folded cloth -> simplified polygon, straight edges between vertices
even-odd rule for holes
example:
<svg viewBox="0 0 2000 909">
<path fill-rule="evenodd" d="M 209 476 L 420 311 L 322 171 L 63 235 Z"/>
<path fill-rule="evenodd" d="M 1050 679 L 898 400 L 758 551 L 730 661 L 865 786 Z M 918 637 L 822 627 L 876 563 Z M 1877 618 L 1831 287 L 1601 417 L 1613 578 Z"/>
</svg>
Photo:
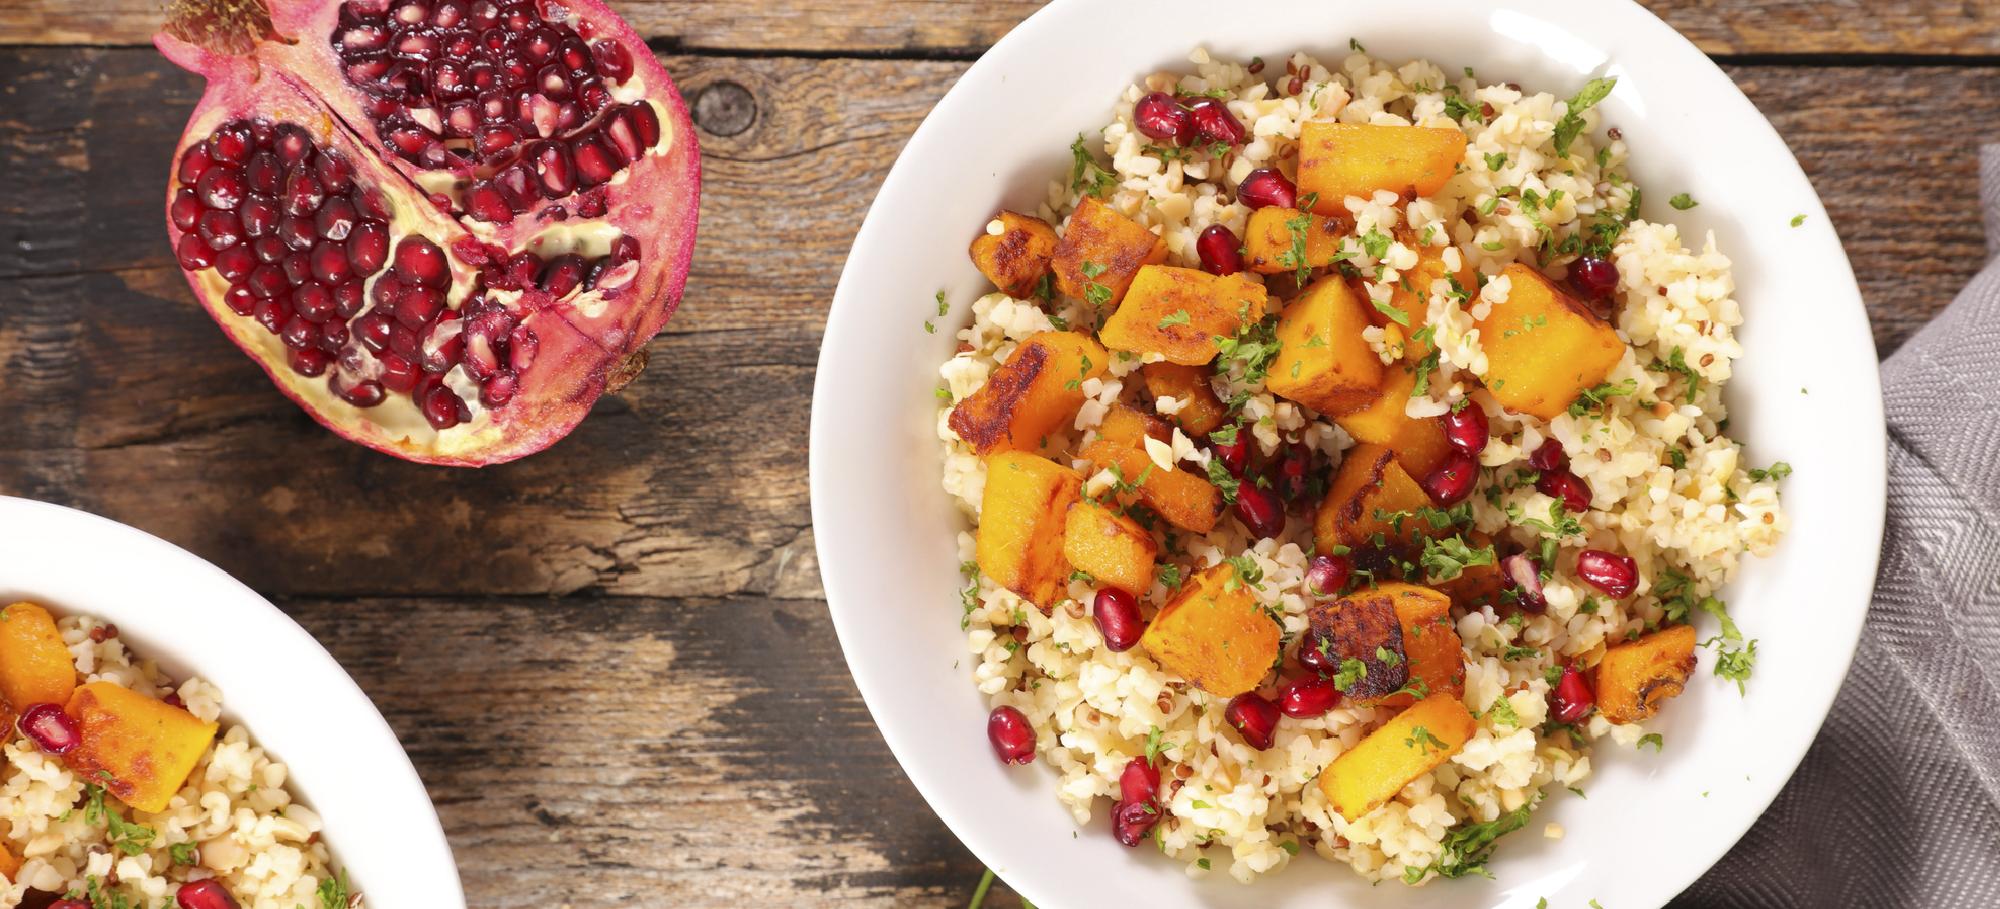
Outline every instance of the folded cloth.
<svg viewBox="0 0 2000 909">
<path fill-rule="evenodd" d="M 2000 907 L 2000 257 L 2000 146 L 1986 146 L 1981 155 L 1981 199 L 1990 259 L 1950 306 L 1882 365 L 1889 444 L 1886 524 L 1880 572 L 1855 661 L 1819 735 L 1794 776 L 1755 826 L 1718 865 L 1675 900 L 1678 907 Z"/>
</svg>

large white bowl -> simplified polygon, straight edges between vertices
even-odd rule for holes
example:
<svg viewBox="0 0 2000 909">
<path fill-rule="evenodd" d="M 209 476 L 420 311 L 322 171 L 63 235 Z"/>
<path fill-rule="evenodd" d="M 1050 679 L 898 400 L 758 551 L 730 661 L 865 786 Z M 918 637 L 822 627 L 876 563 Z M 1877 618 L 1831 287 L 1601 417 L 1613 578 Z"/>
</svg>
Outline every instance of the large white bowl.
<svg viewBox="0 0 2000 909">
<path fill-rule="evenodd" d="M 1036 904 L 1057 909 L 1118 905 L 1283 907 L 1400 906 L 1583 906 L 1591 898 L 1612 909 L 1662 905 L 1718 860 L 1770 802 L 1811 743 L 1849 664 L 1872 588 L 1883 518 L 1885 440 L 1874 350 L 1856 283 L 1822 206 L 1784 142 L 1727 77 L 1689 42 L 1631 2 L 1436 0 L 1421 5 L 1266 1 L 1058 0 L 1016 28 L 971 68 L 918 129 L 890 174 L 858 236 L 833 302 L 819 365 L 811 442 L 813 512 L 825 592 L 852 673 L 891 749 L 928 803 L 973 852 Z M 1558 791 L 1500 851 L 1494 878 L 1371 887 L 1346 870 L 1307 856 L 1276 877 L 1245 887 L 1218 873 L 1198 883 L 1148 849 L 1124 850 L 1109 836 L 1104 812 L 1075 839 L 1046 764 L 1004 769 L 989 750 L 960 625 L 955 535 L 964 525 L 941 488 L 932 389 L 982 281 L 965 256 L 966 245 L 999 206 L 1033 209 L 1049 176 L 1065 170 L 1071 139 L 1104 123 L 1123 86 L 1158 68 L 1182 68 L 1193 45 L 1240 59 L 1279 60 L 1296 48 L 1337 60 L 1352 36 L 1387 60 L 1418 57 L 1567 97 L 1594 74 L 1619 77 L 1602 117 L 1623 130 L 1650 218 L 1678 222 L 1693 246 L 1710 229 L 1735 263 L 1746 353 L 1728 390 L 1732 431 L 1758 463 L 1786 459 L 1797 469 L 1783 489 L 1794 528 L 1774 558 L 1750 561 L 1725 595 L 1746 633 L 1761 640 L 1747 698 L 1704 668 L 1662 722 L 1664 753 L 1600 747 L 1585 800 Z M 958 305 L 933 336 L 922 330 L 940 288 Z M 1666 198 L 1686 190 L 1702 204 L 1688 213 L 1668 209 Z M 1560 841 L 1541 835 L 1550 820 L 1568 830 Z"/>
<path fill-rule="evenodd" d="M 323 835 L 370 909 L 451 909 L 465 905 L 454 861 L 431 801 L 392 730 L 357 685 L 310 635 L 276 608 L 215 566 L 142 531 L 76 510 L 18 498 L 0 497 L 0 604 L 28 599 L 63 613 L 89 614 L 114 623 L 131 648 L 177 678 L 199 675 L 221 688 L 225 721 L 244 723 L 257 743 L 289 767 L 292 791 L 324 819 Z"/>
</svg>

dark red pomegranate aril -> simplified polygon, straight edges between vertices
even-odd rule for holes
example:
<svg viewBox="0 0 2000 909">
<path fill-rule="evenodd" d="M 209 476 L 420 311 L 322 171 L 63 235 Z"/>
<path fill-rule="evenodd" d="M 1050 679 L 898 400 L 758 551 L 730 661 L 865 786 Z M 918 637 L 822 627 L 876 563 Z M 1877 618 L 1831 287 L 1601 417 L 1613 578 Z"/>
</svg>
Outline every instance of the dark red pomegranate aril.
<svg viewBox="0 0 2000 909">
<path fill-rule="evenodd" d="M 1143 757 L 1135 757 L 1130 759 L 1120 776 L 1121 802 L 1136 802 L 1149 801 L 1156 798 L 1161 780 L 1160 771 L 1151 761 Z"/>
<path fill-rule="evenodd" d="M 205 145 L 198 145 L 190 148 L 184 153 L 177 171 L 178 181 L 185 187 L 192 187 L 209 168 L 212 162 Z"/>
<path fill-rule="evenodd" d="M 1240 240 L 1229 228 L 1221 224 L 1213 224 L 1203 230 L 1195 243 L 1202 269 L 1211 274 L 1227 276 L 1238 273 L 1244 269 Z"/>
<path fill-rule="evenodd" d="M 1237 193 L 1238 200 L 1253 210 L 1266 207 L 1297 208 L 1297 193 L 1295 185 L 1280 172 L 1274 169 L 1262 168 L 1250 172 L 1239 185 Z"/>
<path fill-rule="evenodd" d="M 350 262 L 358 273 L 371 275 L 380 269 L 386 261 L 388 252 L 388 234 L 385 226 L 379 222 L 365 221 L 354 226 L 346 242 L 346 249 Z"/>
<path fill-rule="evenodd" d="M 1296 504 L 1311 492 L 1312 453 L 1303 443 L 1293 443 L 1287 447 L 1284 458 L 1276 465 L 1274 486 L 1279 495 L 1287 502 Z"/>
<path fill-rule="evenodd" d="M 294 348 L 289 350 L 287 354 L 288 365 L 296 372 L 307 377 L 316 377 L 324 375 L 334 356 L 318 346 L 303 348 Z"/>
<path fill-rule="evenodd" d="M 421 410 L 426 420 L 435 430 L 444 431 L 462 423 L 470 418 L 470 412 L 464 401 L 451 389 L 442 385 L 435 385 L 422 397 Z"/>
<path fill-rule="evenodd" d="M 287 292 L 292 284 L 286 277 L 284 272 L 280 266 L 268 263 L 258 266 L 248 277 L 245 282 L 250 291 L 260 299 L 271 299 Z"/>
<path fill-rule="evenodd" d="M 1094 598 L 1092 612 L 1095 623 L 1104 637 L 1106 648 L 1114 652 L 1123 652 L 1136 645 L 1146 628 L 1135 597 L 1124 590 L 1112 587 L 1104 587 L 1099 590 Z"/>
<path fill-rule="evenodd" d="M 1300 639 L 1296 652 L 1296 656 L 1300 664 L 1323 676 L 1331 677 L 1338 672 L 1340 659 L 1333 654 L 1329 642 L 1317 632 L 1309 629 Z"/>
<path fill-rule="evenodd" d="M 292 172 L 288 177 L 284 188 L 283 203 L 287 213 L 301 218 L 314 214 L 326 198 L 325 191 L 316 178 L 308 170 L 300 169 Z"/>
<path fill-rule="evenodd" d="M 363 285 L 359 279 L 343 283 L 332 290 L 336 316 L 343 321 L 350 319 L 359 313 L 365 304 Z"/>
<path fill-rule="evenodd" d="M 62 899 L 48 904 L 46 909 L 94 909 L 88 902 L 77 899 Z"/>
<path fill-rule="evenodd" d="M 1276 704 L 1254 692 L 1247 692 L 1231 698 L 1225 709 L 1225 718 L 1238 732 L 1247 744 L 1258 750 L 1267 750 L 1272 746 L 1281 712 Z"/>
<path fill-rule="evenodd" d="M 1462 453 L 1477 458 L 1484 449 L 1490 436 L 1488 415 L 1475 403 L 1467 402 L 1464 407 L 1441 416 L 1445 437 L 1452 448 Z"/>
<path fill-rule="evenodd" d="M 1246 137 L 1245 129 L 1220 100 L 1212 98 L 1199 98 L 1188 101 L 1187 106 L 1197 135 L 1205 142 L 1219 142 L 1234 146 L 1242 143 Z"/>
<path fill-rule="evenodd" d="M 345 193 L 353 187 L 353 172 L 351 167 L 337 151 L 326 149 L 317 154 L 312 163 L 314 174 L 324 191 L 331 194 L 338 193 Z"/>
<path fill-rule="evenodd" d="M 17 722 L 18 729 L 37 745 L 39 749 L 49 754 L 62 755 L 74 750 L 82 742 L 82 731 L 76 721 L 65 713 L 61 705 L 50 703 L 39 703 L 28 706 L 21 714 Z"/>
<path fill-rule="evenodd" d="M 182 884 L 176 892 L 176 901 L 180 909 L 240 909 L 239 904 L 223 887 L 219 881 L 211 878 Z"/>
<path fill-rule="evenodd" d="M 311 256 L 304 252 L 291 252 L 279 263 L 289 285 L 296 286 L 312 279 Z"/>
<path fill-rule="evenodd" d="M 449 268 L 443 251 L 427 238 L 412 236 L 403 239 L 396 247 L 393 265 L 395 272 L 402 281 L 441 289 L 451 283 Z"/>
<path fill-rule="evenodd" d="M 512 374 L 499 374 L 485 381 L 481 387 L 480 399 L 482 404 L 490 408 L 503 406 L 512 399 L 518 389 L 518 379 Z"/>
<path fill-rule="evenodd" d="M 276 236 L 292 251 L 303 252 L 311 249 L 319 239 L 312 218 L 287 214 L 281 217 L 277 227 Z"/>
<path fill-rule="evenodd" d="M 1003 705 L 992 710 L 988 717 L 987 730 L 989 741 L 1003 763 L 1019 765 L 1032 762 L 1035 756 L 1035 731 L 1025 716 L 1017 708 Z"/>
<path fill-rule="evenodd" d="M 215 263 L 215 252 L 195 233 L 184 233 L 176 244 L 176 259 L 184 270 L 194 271 L 209 268 Z"/>
<path fill-rule="evenodd" d="M 252 196 L 244 201 L 237 213 L 245 236 L 253 239 L 273 235 L 281 221 L 281 210 L 275 201 L 266 197 Z"/>
<path fill-rule="evenodd" d="M 253 145 L 253 141 L 248 128 L 231 125 L 217 130 L 209 139 L 207 145 L 208 154 L 211 160 L 218 163 L 233 165 L 240 165 L 249 159 Z"/>
<path fill-rule="evenodd" d="M 438 317 L 445 307 L 443 292 L 427 287 L 411 287 L 406 289 L 398 302 L 394 318 L 413 331 L 422 329 Z"/>
<path fill-rule="evenodd" d="M 1446 507 L 1462 502 L 1472 494 L 1480 473 L 1478 460 L 1460 451 L 1454 451 L 1443 463 L 1424 478 L 1420 484 L 1426 493 L 1437 506 Z"/>
<path fill-rule="evenodd" d="M 245 238 L 241 223 L 233 212 L 224 210 L 212 210 L 203 213 L 197 221 L 197 232 L 210 248 L 219 252 L 241 243 Z"/>
<path fill-rule="evenodd" d="M 591 43 L 590 48 L 597 62 L 598 72 L 611 81 L 621 83 L 632 75 L 632 58 L 624 47 L 615 41 L 607 39 L 601 39 Z"/>
<path fill-rule="evenodd" d="M 1621 599 L 1631 595 L 1636 588 L 1639 579 L 1636 561 L 1632 557 L 1595 549 L 1587 549 L 1578 553 L 1576 567 L 1578 577 L 1614 599 Z"/>
<path fill-rule="evenodd" d="M 1353 571 L 1353 562 L 1345 555 L 1316 555 L 1311 560 L 1305 577 L 1307 593 L 1317 599 L 1326 599 L 1338 596 L 1348 583 Z"/>
<path fill-rule="evenodd" d="M 260 263 L 273 264 L 280 262 L 290 251 L 283 241 L 275 236 L 265 236 L 252 241 L 249 245 L 254 255 Z"/>
<path fill-rule="evenodd" d="M 284 184 L 284 168 L 276 155 L 269 152 L 260 152 L 250 160 L 244 171 L 245 178 L 248 189 L 251 193 L 272 196 L 277 195 Z"/>
<path fill-rule="evenodd" d="M 1532 557 L 1520 552 L 1502 558 L 1500 564 L 1503 575 L 1511 588 L 1516 591 L 1516 601 L 1525 608 L 1539 613 L 1545 606 L 1544 594 L 1539 565 Z"/>
<path fill-rule="evenodd" d="M 1286 513 L 1282 501 L 1271 491 L 1247 480 L 1239 486 L 1234 507 L 1235 514 L 1255 538 L 1275 538 L 1283 532 L 1286 521 Z"/>
<path fill-rule="evenodd" d="M 196 191 L 204 205 L 212 209 L 235 209 L 247 195 L 247 185 L 241 171 L 226 167 L 210 167 L 197 182 Z"/>
<path fill-rule="evenodd" d="M 582 257 L 574 254 L 566 254 L 550 260 L 544 268 L 537 280 L 537 285 L 555 299 L 561 300 L 577 289 L 586 273 L 586 264 Z"/>
<path fill-rule="evenodd" d="M 258 300 L 248 289 L 240 284 L 234 284 L 225 292 L 224 301 L 229 309 L 239 315 L 248 316 L 253 312 Z"/>
<path fill-rule="evenodd" d="M 531 328 L 524 323 L 515 327 L 508 337 L 509 366 L 516 374 L 525 373 L 531 366 L 538 351 L 538 339 Z"/>
<path fill-rule="evenodd" d="M 314 248 L 311 254 L 311 265 L 313 277 L 320 283 L 329 287 L 344 283 L 351 276 L 351 265 L 346 251 L 341 244 L 329 240 Z"/>
<path fill-rule="evenodd" d="M 620 164 L 602 142 L 596 136 L 583 136 L 573 141 L 571 148 L 576 177 L 580 185 L 587 187 L 609 182 L 618 172 Z"/>
<path fill-rule="evenodd" d="M 1582 513 L 1590 509 L 1592 494 L 1586 482 L 1572 472 L 1562 470 L 1553 472 L 1544 472 L 1537 478 L 1536 485 L 1537 490 L 1560 501 L 1566 510 L 1573 513 Z"/>
<path fill-rule="evenodd" d="M 386 392 L 380 383 L 370 380 L 365 380 L 350 386 L 340 383 L 337 377 L 329 383 L 334 392 L 344 400 L 358 407 L 372 407 L 380 404 L 386 397 Z"/>
<path fill-rule="evenodd" d="M 658 114 L 649 102 L 639 101 L 627 105 L 627 111 L 638 136 L 642 148 L 651 149 L 657 146 L 662 136 Z"/>
<path fill-rule="evenodd" d="M 359 218 L 358 212 L 352 202 L 344 198 L 335 197 L 329 200 L 318 210 L 314 220 L 316 231 L 320 237 L 328 240 L 339 241 L 345 240 L 351 233 Z"/>
<path fill-rule="evenodd" d="M 390 391 L 406 394 L 414 391 L 424 373 L 410 361 L 395 353 L 378 354 L 378 363 L 382 371 L 378 377 L 382 385 Z M 398 326 L 398 330 L 408 332 Z"/>
<path fill-rule="evenodd" d="M 1170 95 L 1164 92 L 1154 92 L 1142 97 L 1135 103 L 1133 117 L 1135 126 L 1142 135 L 1157 141 L 1179 141 L 1183 135 L 1191 133 L 1194 127 L 1189 112 Z"/>
<path fill-rule="evenodd" d="M 287 301 L 279 296 L 259 300 L 252 314 L 254 320 L 272 334 L 278 334 L 290 320 L 291 314 Z"/>
<path fill-rule="evenodd" d="M 506 222 L 514 215 L 513 209 L 503 195 L 490 183 L 480 183 L 473 186 L 466 196 L 465 209 L 468 215 L 477 220 L 489 222 Z"/>
<path fill-rule="evenodd" d="M 638 137 L 627 114 L 621 111 L 607 119 L 602 128 L 601 133 L 612 149 L 623 163 L 628 164 L 638 160 L 643 155 L 644 149 L 640 146 Z"/>
<path fill-rule="evenodd" d="M 325 322 L 335 314 L 335 306 L 332 292 L 322 284 L 310 283 L 297 288 L 292 294 L 291 303 L 293 309 L 301 319 L 315 323 Z"/>
<path fill-rule="evenodd" d="M 1569 465 L 1569 459 L 1561 443 L 1553 438 L 1548 438 L 1529 455 L 1528 464 L 1536 471 L 1546 472 L 1566 470 Z"/>
<path fill-rule="evenodd" d="M 247 245 L 238 245 L 222 251 L 216 254 L 214 267 L 218 275 L 231 283 L 239 282 L 248 276 L 258 265 L 257 259 Z"/>
<path fill-rule="evenodd" d="M 320 336 L 315 325 L 311 322 L 294 314 L 280 330 L 279 335 L 281 342 L 296 351 L 316 347 Z"/>
<path fill-rule="evenodd" d="M 1594 706 L 1594 693 L 1584 675 L 1572 666 L 1565 666 L 1555 687 L 1550 691 L 1549 701 L 1554 717 L 1558 722 L 1570 724 L 1578 723 L 1587 717 Z"/>
<path fill-rule="evenodd" d="M 1212 436 L 1209 442 L 1209 446 L 1213 455 L 1222 462 L 1226 470 L 1233 476 L 1242 477 L 1248 464 L 1249 431 L 1239 426 L 1230 442 L 1219 442 Z"/>
<path fill-rule="evenodd" d="M 177 190 L 169 209 L 170 221 L 179 229 L 184 231 L 194 228 L 197 218 L 206 210 L 192 187 L 184 186 Z"/>
<path fill-rule="evenodd" d="M 1577 259 L 1569 268 L 1569 283 L 1586 301 L 1601 301 L 1609 299 L 1619 284 L 1619 273 L 1615 264 L 1607 260 L 1587 256 Z"/>
<path fill-rule="evenodd" d="M 352 325 L 352 331 L 355 338 L 372 353 L 380 354 L 388 350 L 392 326 L 391 317 L 381 312 L 371 312 L 356 319 Z"/>
<path fill-rule="evenodd" d="M 1115 839 L 1124 846 L 1135 847 L 1144 841 L 1148 833 L 1161 819 L 1160 809 L 1151 801 L 1121 802 L 1115 808 L 1113 814 L 1113 830 Z"/>
<path fill-rule="evenodd" d="M 1281 689 L 1279 701 L 1280 709 L 1284 715 L 1299 719 L 1307 719 L 1323 715 L 1338 705 L 1342 696 L 1333 679 L 1316 677 L 1293 680 Z"/>
</svg>

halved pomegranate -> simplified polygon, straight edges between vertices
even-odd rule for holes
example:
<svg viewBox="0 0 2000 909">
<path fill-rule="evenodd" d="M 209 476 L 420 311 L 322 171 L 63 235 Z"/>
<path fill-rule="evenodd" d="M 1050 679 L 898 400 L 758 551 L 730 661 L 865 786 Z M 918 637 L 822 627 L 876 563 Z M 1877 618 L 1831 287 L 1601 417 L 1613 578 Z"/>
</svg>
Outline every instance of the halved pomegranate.
<svg viewBox="0 0 2000 909">
<path fill-rule="evenodd" d="M 209 80 L 182 138 L 168 187 L 169 236 L 195 294 L 232 339 L 320 423 L 349 439 L 415 462 L 473 466 L 509 461 L 546 447 L 573 429 L 600 395 L 627 382 L 644 364 L 643 345 L 662 328 L 680 299 L 693 247 L 699 200 L 699 153 L 686 109 L 671 80 L 632 30 L 596 0 L 179 0 L 156 44 L 169 58 Z"/>
</svg>

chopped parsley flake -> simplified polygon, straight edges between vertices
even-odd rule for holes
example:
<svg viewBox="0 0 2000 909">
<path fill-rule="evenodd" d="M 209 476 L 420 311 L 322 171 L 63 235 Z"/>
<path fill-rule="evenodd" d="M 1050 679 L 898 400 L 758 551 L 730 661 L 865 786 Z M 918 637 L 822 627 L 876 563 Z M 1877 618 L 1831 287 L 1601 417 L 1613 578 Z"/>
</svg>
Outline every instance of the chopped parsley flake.
<svg viewBox="0 0 2000 909">
<path fill-rule="evenodd" d="M 1555 151 L 1559 157 L 1567 157 L 1572 142 L 1585 126 L 1582 114 L 1608 96 L 1616 84 L 1616 78 L 1600 78 L 1589 81 L 1566 105 L 1566 113 L 1556 125 L 1553 135 Z"/>
<path fill-rule="evenodd" d="M 1707 597 L 1698 605 L 1702 610 L 1716 616 L 1721 624 L 1720 634 L 1703 643 L 1705 647 L 1713 645 L 1718 653 L 1714 673 L 1719 677 L 1736 682 L 1740 694 L 1746 693 L 1746 683 L 1754 668 L 1757 640 L 1745 640 L 1740 630 L 1727 613 L 1725 605 L 1713 597 Z"/>
<path fill-rule="evenodd" d="M 1117 183 L 1116 177 L 1099 166 L 1085 145 L 1083 135 L 1079 134 L 1071 146 L 1073 161 L 1071 184 L 1072 191 L 1084 193 L 1099 198 L 1104 197 Z"/>
<path fill-rule="evenodd" d="M 1405 868 L 1404 881 L 1415 884 L 1433 872 L 1444 878 L 1458 878 L 1471 873 L 1491 877 L 1485 866 L 1497 839 L 1526 825 L 1534 802 L 1529 802 L 1512 811 L 1507 812 L 1490 822 L 1460 824 L 1447 832 L 1442 842 L 1443 850 L 1439 858 L 1428 866 Z"/>
<path fill-rule="evenodd" d="M 1648 745 L 1652 745 L 1656 752 L 1662 751 L 1664 744 L 1663 736 L 1658 733 L 1647 733 L 1640 738 L 1635 747 L 1642 748 Z"/>
<path fill-rule="evenodd" d="M 1569 406 L 1568 412 L 1571 417 L 1581 418 L 1594 410 L 1601 412 L 1607 399 L 1616 396 L 1627 396 L 1635 393 L 1637 386 L 1636 379 L 1628 378 L 1618 383 L 1605 382 L 1583 391 Z"/>
<path fill-rule="evenodd" d="M 1807 216 L 1804 214 L 1797 214 L 1790 220 L 1790 226 L 1795 228 L 1801 226 L 1806 220 Z"/>
<path fill-rule="evenodd" d="M 1754 468 L 1748 471 L 1748 475 L 1752 481 L 1761 481 L 1767 478 L 1775 480 L 1783 480 L 1793 472 L 1790 464 L 1783 461 L 1777 461 L 1769 468 Z"/>
<path fill-rule="evenodd" d="M 1684 192 L 1670 198 L 1669 203 L 1674 209 L 1684 211 L 1694 208 L 1699 204 L 1688 194 Z"/>
<path fill-rule="evenodd" d="M 1159 320 L 1158 328 L 1163 331 L 1172 325 L 1191 325 L 1191 316 L 1185 309 L 1181 309 Z"/>
</svg>

